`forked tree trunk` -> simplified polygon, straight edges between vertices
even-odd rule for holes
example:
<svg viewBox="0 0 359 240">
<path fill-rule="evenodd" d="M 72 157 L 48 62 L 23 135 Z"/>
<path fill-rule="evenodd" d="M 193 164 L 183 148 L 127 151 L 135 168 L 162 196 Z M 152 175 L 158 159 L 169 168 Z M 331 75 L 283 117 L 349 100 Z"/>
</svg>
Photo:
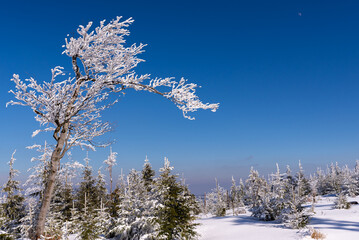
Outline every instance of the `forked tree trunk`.
<svg viewBox="0 0 359 240">
<path fill-rule="evenodd" d="M 47 176 L 46 183 L 41 204 L 40 211 L 38 215 L 34 226 L 30 235 L 31 239 L 34 240 L 40 239 L 43 234 L 45 229 L 46 217 L 50 207 L 51 200 L 53 196 L 56 178 L 59 168 L 61 159 L 65 150 L 64 147 L 68 132 L 68 124 L 65 124 L 61 132 L 59 139 L 58 139 L 56 147 L 52 153 L 50 161 L 50 168 Z"/>
</svg>

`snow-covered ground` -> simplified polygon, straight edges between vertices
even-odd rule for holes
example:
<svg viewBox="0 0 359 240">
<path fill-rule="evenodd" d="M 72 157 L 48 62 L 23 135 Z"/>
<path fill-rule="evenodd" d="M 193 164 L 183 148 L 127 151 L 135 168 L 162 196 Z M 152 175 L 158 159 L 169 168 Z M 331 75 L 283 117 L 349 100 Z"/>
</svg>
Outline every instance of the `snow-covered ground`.
<svg viewBox="0 0 359 240">
<path fill-rule="evenodd" d="M 258 221 L 247 213 L 236 216 L 216 217 L 212 217 L 204 216 L 200 219 L 196 221 L 201 224 L 197 229 L 201 236 L 199 240 L 236 240 L 241 239 L 252 240 L 270 239 L 281 240 L 312 239 L 309 235 L 309 229 L 298 230 L 289 229 L 278 223 Z M 312 217 L 308 227 L 318 230 L 326 236 L 325 240 L 337 240 L 341 239 L 350 240 L 359 240 L 359 205 L 352 205 L 350 209 L 333 209 L 335 197 L 320 197 L 315 206 L 315 213 Z M 359 197 L 347 199 L 350 201 L 359 201 Z"/>
<path fill-rule="evenodd" d="M 350 240 L 359 240 L 359 205 L 352 205 L 350 209 L 333 209 L 335 197 L 321 197 L 321 198 L 316 205 L 315 210 L 316 214 L 311 218 L 309 226 L 314 228 L 318 230 L 326 235 L 326 240 L 337 240 L 341 239 Z M 359 202 L 359 197 L 354 198 L 348 198 L 348 201 L 355 201 Z"/>
</svg>

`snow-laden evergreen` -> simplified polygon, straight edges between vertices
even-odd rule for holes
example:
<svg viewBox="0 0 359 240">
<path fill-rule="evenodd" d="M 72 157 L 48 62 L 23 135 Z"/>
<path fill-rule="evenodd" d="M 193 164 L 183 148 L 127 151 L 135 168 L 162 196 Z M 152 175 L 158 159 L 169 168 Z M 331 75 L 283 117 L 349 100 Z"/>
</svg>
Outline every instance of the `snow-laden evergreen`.
<svg viewBox="0 0 359 240">
<path fill-rule="evenodd" d="M 216 216 L 224 216 L 226 213 L 226 190 L 222 187 L 219 184 L 217 179 L 215 179 L 216 184 L 216 188 L 211 192 L 207 194 L 206 193 L 205 199 L 206 203 L 206 207 L 204 211 L 206 213 L 208 212 Z"/>
<path fill-rule="evenodd" d="M 56 177 L 56 185 L 49 212 L 46 217 L 45 227 L 42 239 L 93 239 L 113 238 L 126 240 L 189 239 L 197 239 L 194 222 L 198 209 L 196 199 L 190 192 L 184 181 L 179 181 L 176 174 L 171 174 L 173 169 L 166 157 L 164 167 L 159 170 L 160 174 L 156 179 L 155 174 L 147 157 L 141 171 L 132 169 L 128 175 L 120 174 L 115 188 L 111 193 L 107 191 L 106 177 L 99 168 L 95 177 L 93 172 L 88 154 L 85 158 L 83 164 L 74 161 L 68 152 L 68 162 L 63 164 Z M 50 146 L 45 143 L 43 146 L 38 145 L 30 147 L 40 152 L 40 156 L 33 158 L 34 166 L 29 169 L 31 174 L 25 184 L 26 204 L 22 203 L 22 214 L 8 216 L 7 212 L 9 199 L 16 195 L 21 196 L 19 182 L 14 179 L 17 172 L 13 167 L 14 156 L 10 162 L 10 170 L 9 181 L 2 190 L 3 194 L 0 200 L 1 237 L 24 238 L 29 238 L 33 227 L 36 222 L 36 217 L 46 183 L 46 177 Z M 83 171 L 77 188 L 73 182 L 79 174 L 79 170 Z"/>
<path fill-rule="evenodd" d="M 196 199 L 190 192 L 183 179 L 178 181 L 178 175 L 173 173 L 173 168 L 167 158 L 157 177 L 147 157 L 141 171 L 132 169 L 127 176 L 121 171 L 115 189 L 111 192 L 106 189 L 110 182 L 106 182 L 108 171 L 102 172 L 103 166 L 93 172 L 88 154 L 84 160 L 84 165 L 74 161 L 68 152 L 68 162 L 62 164 L 56 177 L 56 185 L 45 224 L 43 239 L 103 239 L 113 238 L 123 240 L 186 239 L 197 239 L 195 219 L 200 212 L 214 216 L 239 215 L 248 212 L 256 219 L 266 221 L 274 221 L 290 228 L 304 228 L 310 221 L 311 216 L 316 212 L 315 206 L 321 193 L 326 193 L 336 197 L 333 207 L 340 209 L 347 209 L 351 207 L 349 197 L 358 195 L 358 187 L 355 183 L 359 170 L 358 161 L 353 169 L 347 166 L 341 167 L 337 164 L 330 164 L 325 172 L 319 169 L 308 177 L 299 161 L 298 171 L 293 173 L 288 165 L 285 173 L 280 170 L 277 163 L 277 171 L 265 178 L 255 169 L 251 168 L 247 179 L 240 179 L 238 185 L 233 175 L 230 189 L 224 189 L 216 179 L 215 188 L 202 199 Z M 30 175 L 24 186 L 25 196 L 21 192 L 20 183 L 15 178 L 18 173 L 14 168 L 14 153 L 9 163 L 10 168 L 8 180 L 1 190 L 0 209 L 1 237 L 12 239 L 29 237 L 35 222 L 46 181 L 51 146 L 46 143 L 42 146 L 38 145 L 30 147 L 40 152 L 39 156 L 32 159 L 34 166 L 29 169 Z M 80 175 L 78 187 L 74 183 L 74 179 Z"/>
<path fill-rule="evenodd" d="M 159 225 L 158 232 L 156 239 L 171 239 L 175 240 L 186 239 L 190 240 L 198 238 L 195 229 L 196 225 L 193 221 L 195 220 L 194 214 L 199 210 L 194 196 L 189 192 L 188 187 L 177 181 L 177 176 L 172 174 L 173 167 L 170 164 L 169 160 L 165 157 L 164 166 L 160 170 L 160 175 L 156 181 L 156 190 L 160 204 L 158 208 L 156 221 Z"/>
<path fill-rule="evenodd" d="M 0 216 L 3 223 L 0 228 L 0 229 L 14 236 L 21 236 L 21 231 L 20 227 L 21 221 L 20 221 L 24 216 L 25 208 L 24 201 L 24 197 L 21 191 L 20 182 L 16 178 L 19 174 L 18 170 L 14 168 L 15 157 L 16 149 L 12 155 L 10 160 L 8 164 L 9 166 L 9 174 L 8 178 L 6 182 L 3 186 L 1 192 L 3 196 L 1 200 L 1 206 L 0 210 L 1 210 Z"/>
<path fill-rule="evenodd" d="M 118 217 L 114 219 L 113 226 L 110 233 L 120 239 L 132 239 L 136 240 L 143 239 L 155 239 L 157 227 L 155 219 L 157 218 L 156 213 L 159 203 L 154 192 L 148 192 L 139 172 L 133 169 L 132 169 L 127 177 L 127 185 L 125 191 L 125 193 L 118 210 Z"/>
<path fill-rule="evenodd" d="M 110 147 L 110 153 L 108 157 L 104 162 L 107 166 L 107 169 L 109 173 L 110 181 L 110 193 L 112 193 L 113 187 L 113 181 L 112 170 L 113 168 L 116 164 L 116 158 L 118 153 L 112 151 L 112 147 Z"/>
<path fill-rule="evenodd" d="M 300 161 L 299 161 L 297 173 L 293 174 L 289 166 L 285 172 L 281 172 L 278 165 L 275 173 L 270 174 L 268 178 L 261 176 L 257 170 L 251 168 L 249 175 L 244 184 L 241 178 L 239 187 L 237 185 L 234 177 L 232 177 L 232 185 L 228 191 L 220 186 L 216 179 L 216 187 L 211 193 L 206 193 L 204 199 L 198 199 L 201 212 L 205 214 L 210 213 L 215 216 L 222 216 L 226 215 L 226 211 L 231 211 L 233 215 L 244 213 L 246 209 L 251 212 L 254 217 L 260 220 L 269 221 L 275 220 L 282 223 L 286 226 L 292 228 L 302 228 L 306 226 L 315 212 L 315 204 L 318 196 L 328 194 L 336 195 L 337 199 L 335 203 L 335 207 L 341 209 L 346 209 L 350 207 L 350 203 L 346 200 L 348 196 L 353 197 L 359 195 L 358 175 L 359 171 L 359 161 L 357 161 L 353 170 L 347 166 L 341 167 L 337 164 L 330 164 L 325 172 L 319 168 L 316 173 L 306 177 L 305 173 Z M 228 199 L 231 204 L 226 204 Z M 228 198 L 226 192 L 230 193 Z"/>
</svg>

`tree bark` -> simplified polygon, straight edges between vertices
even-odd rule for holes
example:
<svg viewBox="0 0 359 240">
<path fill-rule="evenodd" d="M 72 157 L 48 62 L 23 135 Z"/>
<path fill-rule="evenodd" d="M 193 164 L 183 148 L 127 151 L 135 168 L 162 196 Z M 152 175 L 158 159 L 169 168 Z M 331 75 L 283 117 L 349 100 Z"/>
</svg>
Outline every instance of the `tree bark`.
<svg viewBox="0 0 359 240">
<path fill-rule="evenodd" d="M 51 201 L 53 194 L 56 181 L 56 177 L 60 166 L 60 161 L 66 150 L 64 147 L 67 140 L 68 130 L 68 123 L 65 123 L 63 127 L 59 138 L 58 139 L 56 147 L 52 153 L 50 161 L 50 168 L 47 177 L 47 181 L 45 187 L 41 204 L 40 211 L 37 217 L 36 222 L 31 234 L 31 239 L 34 240 L 40 239 L 43 234 L 45 229 L 46 217 L 49 210 Z"/>
</svg>

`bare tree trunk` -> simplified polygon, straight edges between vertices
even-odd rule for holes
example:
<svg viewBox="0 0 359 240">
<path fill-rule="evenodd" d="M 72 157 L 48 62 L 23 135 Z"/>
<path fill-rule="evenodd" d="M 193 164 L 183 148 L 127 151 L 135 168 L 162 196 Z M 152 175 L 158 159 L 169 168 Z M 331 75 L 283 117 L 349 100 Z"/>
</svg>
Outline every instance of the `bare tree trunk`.
<svg viewBox="0 0 359 240">
<path fill-rule="evenodd" d="M 66 123 L 61 132 L 59 139 L 58 139 L 56 147 L 52 153 L 50 161 L 50 168 L 47 177 L 47 181 L 45 187 L 41 204 L 40 211 L 38 215 L 36 220 L 35 225 L 32 230 L 31 239 L 34 240 L 40 239 L 44 233 L 46 220 L 46 216 L 49 210 L 51 201 L 53 195 L 55 184 L 56 178 L 60 165 L 60 161 L 64 154 L 64 151 L 66 151 L 66 147 L 64 150 L 64 146 L 67 139 L 68 129 L 68 124 Z"/>
</svg>

